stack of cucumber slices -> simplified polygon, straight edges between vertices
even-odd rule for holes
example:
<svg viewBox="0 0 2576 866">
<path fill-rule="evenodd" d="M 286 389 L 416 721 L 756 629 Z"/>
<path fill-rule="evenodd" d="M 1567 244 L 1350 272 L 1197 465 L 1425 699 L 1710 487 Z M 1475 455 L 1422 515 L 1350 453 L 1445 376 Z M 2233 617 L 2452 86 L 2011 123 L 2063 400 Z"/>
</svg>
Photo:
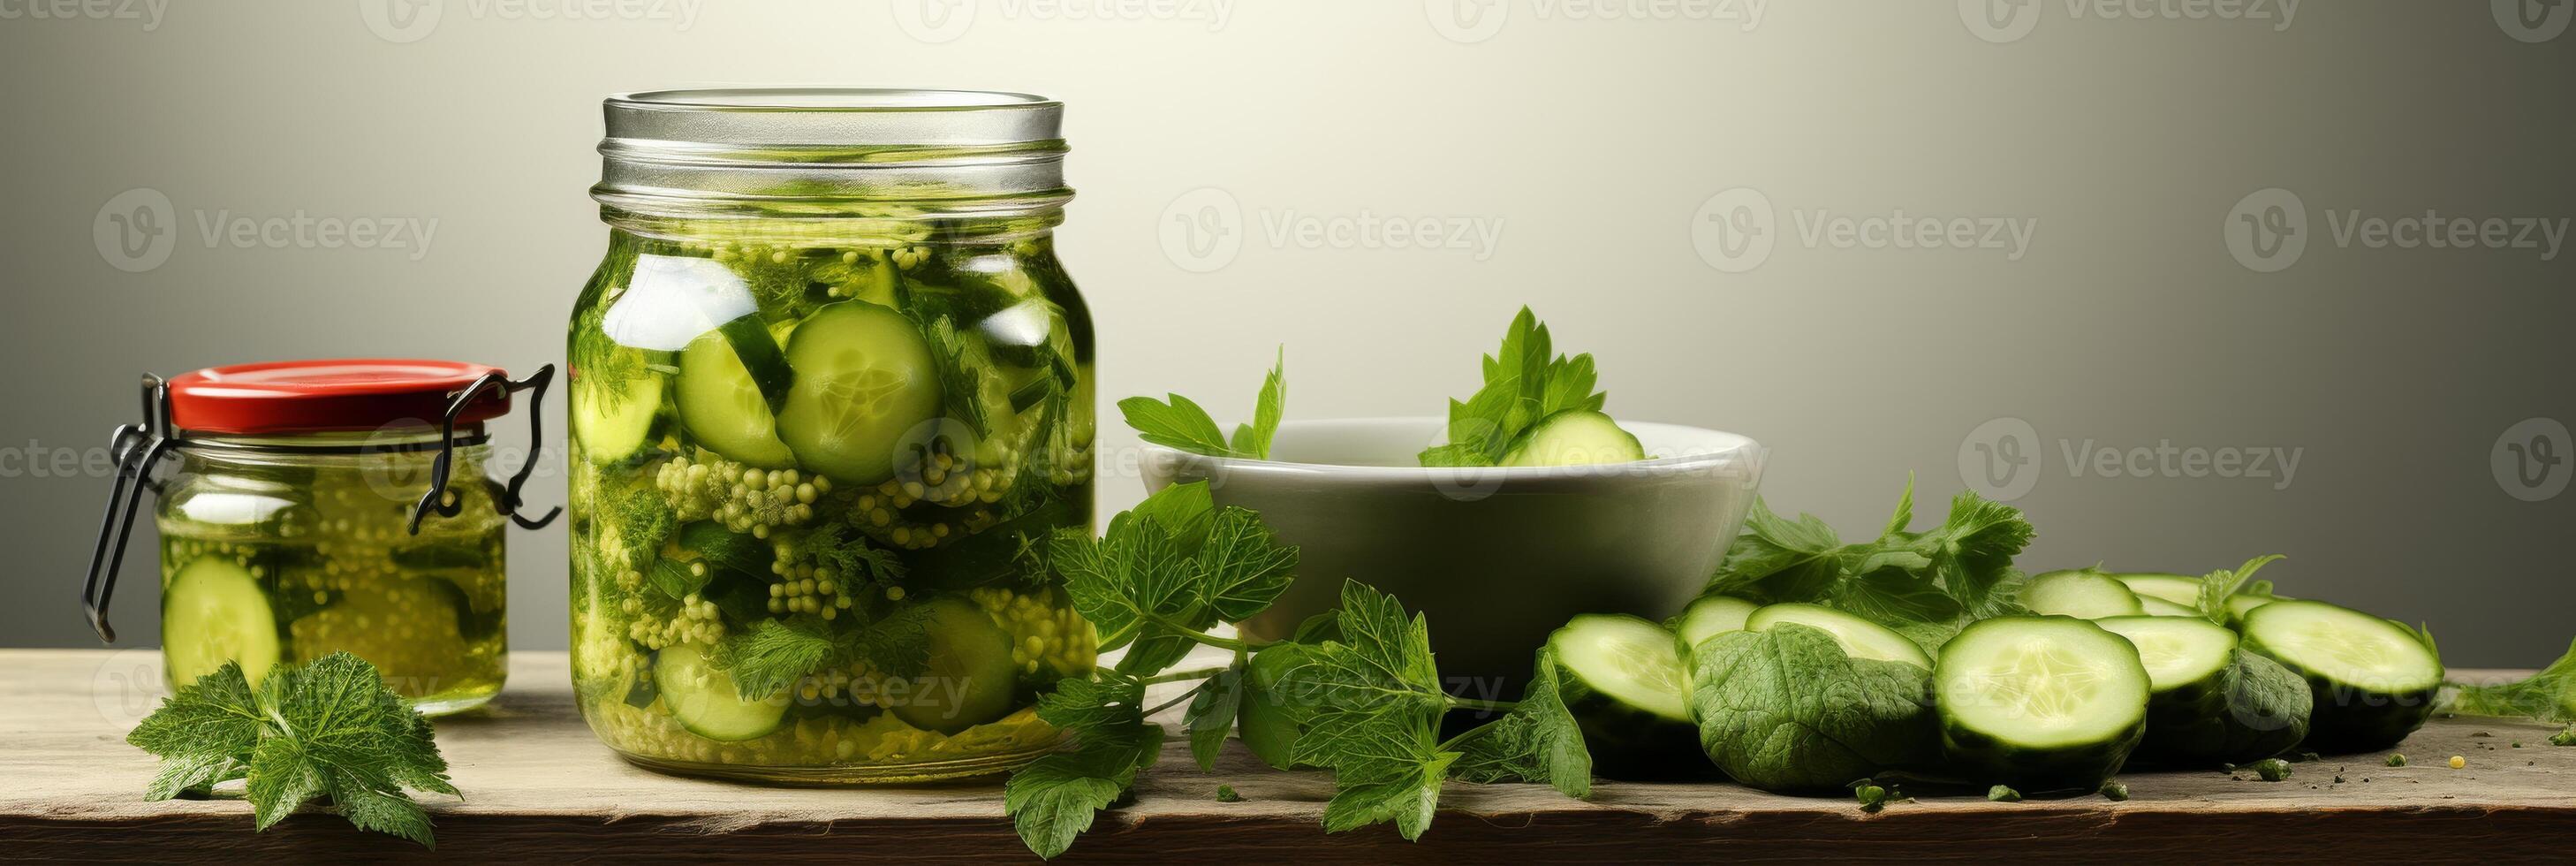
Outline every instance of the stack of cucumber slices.
<svg viewBox="0 0 2576 866">
<path fill-rule="evenodd" d="M 2089 569 L 2041 574 L 2021 588 L 2018 612 L 1973 621 L 1937 643 L 1824 604 L 1765 604 L 1730 596 L 1703 596 L 1665 626 L 1628 616 L 1578 616 L 1550 640 L 1574 709 L 1605 776 L 1672 777 L 1676 750 L 1696 750 L 1737 782 L 1786 793 L 1830 793 L 1882 774 L 2042 791 L 2092 791 L 2125 767 L 2203 769 L 2306 750 L 2330 754 L 2388 749 L 2429 718 L 2444 672 L 2430 639 L 2399 623 L 2323 602 L 2274 596 L 2263 583 L 2202 602 L 2206 579 L 2166 574 L 2119 574 Z"/>
</svg>

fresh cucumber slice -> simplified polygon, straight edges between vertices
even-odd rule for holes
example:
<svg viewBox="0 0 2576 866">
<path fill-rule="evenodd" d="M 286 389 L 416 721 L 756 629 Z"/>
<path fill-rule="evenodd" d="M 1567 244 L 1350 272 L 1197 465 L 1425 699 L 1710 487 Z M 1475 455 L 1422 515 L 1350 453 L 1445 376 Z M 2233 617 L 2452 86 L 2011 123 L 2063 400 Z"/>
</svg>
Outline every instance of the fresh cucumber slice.
<svg viewBox="0 0 2576 866">
<path fill-rule="evenodd" d="M 1687 704 L 1688 685 L 1675 635 L 1655 623 L 1631 616 L 1591 614 L 1575 616 L 1548 639 L 1559 667 L 1561 695 L 1580 726 L 1599 773 L 1608 778 L 1649 779 L 1669 778 L 1707 766 L 1698 749 L 1698 733 Z"/>
<path fill-rule="evenodd" d="M 2111 575 L 2143 600 L 2152 598 L 2187 608 L 2195 608 L 2198 603 L 2201 582 L 2199 578 L 2181 575 L 2158 573 L 2123 573 Z"/>
<path fill-rule="evenodd" d="M 1764 631 L 1779 623 L 1793 623 L 1810 626 L 1831 634 L 1849 657 L 1906 663 L 1928 670 L 1932 669 L 1933 661 L 1918 644 L 1889 628 L 1844 612 L 1813 604 L 1792 603 L 1766 606 L 1753 613 L 1746 623 L 1747 630 Z"/>
<path fill-rule="evenodd" d="M 1746 600 L 1729 596 L 1706 596 L 1693 601 L 1678 619 L 1675 630 L 1680 640 L 1679 646 L 1686 660 L 1697 645 L 1719 634 L 1746 629 L 1748 620 L 1760 606 Z"/>
<path fill-rule="evenodd" d="M 2158 617 L 2178 617 L 2201 618 L 2201 613 L 2196 607 L 2175 603 L 2160 597 L 2139 594 L 2138 598 L 2143 614 Z"/>
<path fill-rule="evenodd" d="M 259 579 L 235 562 L 217 557 L 200 557 L 179 571 L 165 587 L 162 605 L 162 631 L 166 676 L 174 688 L 188 685 L 220 668 L 227 661 L 237 661 L 249 682 L 257 684 L 280 659 L 281 643 L 274 613 Z"/>
<path fill-rule="evenodd" d="M 588 460 L 600 464 L 613 464 L 632 458 L 652 440 L 655 424 L 663 404 L 665 387 L 662 375 L 645 367 L 640 359 L 633 364 L 634 374 L 610 382 L 589 371 L 577 371 L 569 410 L 573 435 Z M 621 348 L 619 352 L 637 352 Z"/>
<path fill-rule="evenodd" d="M 2131 616 L 2145 613 L 2139 597 L 2120 581 L 2102 573 L 2086 570 L 2047 572 L 2032 579 L 2021 595 L 2022 603 L 2033 613 L 2092 619 L 2113 616 Z"/>
<path fill-rule="evenodd" d="M 786 689 L 761 699 L 743 700 L 732 677 L 712 664 L 705 649 L 690 645 L 676 645 L 663 648 L 657 655 L 653 680 L 665 707 L 684 728 L 706 739 L 729 742 L 756 739 L 779 729 L 790 701 Z"/>
<path fill-rule="evenodd" d="M 2137 759 L 2178 767 L 2251 762 L 2276 755 L 2298 744 L 2306 731 L 2311 701 L 2305 683 L 2273 660 L 2241 649 L 2236 633 L 2204 619 L 2148 615 L 2099 619 L 2096 624 L 2129 640 L 2136 647 L 2151 681 L 2147 732 L 2136 753 Z"/>
<path fill-rule="evenodd" d="M 2319 751 L 2348 752 L 2367 751 L 2391 747 L 2422 726 L 2431 713 L 2445 672 L 2436 651 L 2410 629 L 2373 615 L 2317 601 L 2286 600 L 2262 604 L 2245 615 L 2241 632 L 2246 646 L 2283 664 L 2309 682 L 2313 703 L 2308 744 Z"/>
<path fill-rule="evenodd" d="M 2096 788 L 2120 767 L 2144 736 L 2151 680 L 2136 650 L 2127 640 L 2085 620 L 2059 616 L 1993 618 L 1972 624 L 1943 646 L 1934 675 L 1936 697 L 1943 723 L 1944 744 L 1953 762 L 1979 782 L 2001 782 L 2029 791 Z"/>
<path fill-rule="evenodd" d="M 910 682 L 910 692 L 891 709 L 897 718 L 916 728 L 953 734 L 1009 714 L 1020 666 L 1013 661 L 1010 637 L 974 604 L 949 596 L 928 601 L 929 659 L 924 673 Z"/>
<path fill-rule="evenodd" d="M 767 395 L 772 388 L 783 397 L 787 390 L 787 364 L 757 316 L 737 320 L 697 338 L 681 353 L 676 398 L 681 422 L 696 442 L 732 460 L 763 469 L 784 469 L 796 465 L 795 455 L 779 437 L 776 420 Z M 773 370 L 755 373 L 746 359 Z"/>
<path fill-rule="evenodd" d="M 2249 614 L 2254 610 L 2277 601 L 2286 601 L 2297 600 L 2290 597 L 2247 593 L 2241 593 L 2227 599 L 2228 617 L 2231 624 L 2241 628 Z"/>
<path fill-rule="evenodd" d="M 1566 410 L 1547 417 L 1527 431 L 1506 453 L 1501 466 L 1568 466 L 1634 462 L 1646 459 L 1645 452 L 1636 438 L 1604 413 L 1585 410 Z"/>
<path fill-rule="evenodd" d="M 778 415 L 778 432 L 803 466 L 841 483 L 867 487 L 892 477 L 898 445 L 914 427 L 937 416 L 943 401 L 934 360 L 920 333 L 904 316 L 884 307 L 856 301 L 828 305 L 799 325 L 790 339 L 786 356 L 796 375 L 783 410 Z"/>
</svg>

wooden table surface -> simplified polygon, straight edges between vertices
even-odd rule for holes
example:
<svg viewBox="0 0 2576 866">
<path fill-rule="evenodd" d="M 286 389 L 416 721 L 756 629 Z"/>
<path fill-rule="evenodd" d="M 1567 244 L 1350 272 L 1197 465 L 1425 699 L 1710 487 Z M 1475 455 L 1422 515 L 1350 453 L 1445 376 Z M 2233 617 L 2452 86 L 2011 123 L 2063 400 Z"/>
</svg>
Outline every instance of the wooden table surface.
<svg viewBox="0 0 2576 866">
<path fill-rule="evenodd" d="M 1139 784 L 1135 805 L 1107 814 L 1064 860 L 1153 860 L 1167 863 L 1334 862 L 1906 860 L 2101 857 L 2147 862 L 2263 859 L 2557 861 L 2576 857 L 2576 748 L 2547 745 L 2553 727 L 2488 719 L 2441 719 L 2401 746 L 2411 765 L 2389 769 L 2377 753 L 2298 764 L 2294 777 L 2279 784 L 2209 772 L 2123 775 L 2133 799 L 2116 803 L 2096 796 L 2000 805 L 1969 797 L 1901 803 L 1869 816 L 1849 800 L 1784 798 L 1726 784 L 1600 784 L 1588 803 L 1534 785 L 1454 785 L 1432 830 L 1416 844 L 1385 828 L 1327 836 L 1319 826 L 1328 778 L 1266 770 L 1233 743 L 1216 774 L 1200 774 L 1179 743 Z M 159 700 L 158 659 L 152 650 L 0 652 L 0 858 L 244 863 L 274 858 L 455 861 L 698 860 L 721 856 L 786 861 L 1034 861 L 1010 830 L 995 783 L 906 789 L 818 790 L 746 786 L 663 776 L 627 765 L 594 740 L 573 707 L 563 653 L 515 653 L 508 691 L 488 712 L 438 721 L 438 738 L 465 800 L 430 800 L 439 845 L 434 854 L 395 839 L 359 833 L 333 815 L 303 813 L 256 835 L 240 800 L 143 802 L 155 759 L 121 742 L 125 731 Z M 1218 784 L 1232 785 L 1245 801 L 1217 803 Z"/>
</svg>

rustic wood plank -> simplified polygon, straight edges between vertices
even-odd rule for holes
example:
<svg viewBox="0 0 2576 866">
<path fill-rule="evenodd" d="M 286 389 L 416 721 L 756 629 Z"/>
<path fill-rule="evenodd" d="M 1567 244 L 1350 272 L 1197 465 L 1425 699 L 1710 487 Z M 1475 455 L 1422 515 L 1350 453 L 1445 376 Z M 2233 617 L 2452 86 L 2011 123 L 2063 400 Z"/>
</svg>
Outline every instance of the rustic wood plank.
<svg viewBox="0 0 2576 866">
<path fill-rule="evenodd" d="M 2389 769 L 2375 753 L 2301 764 L 2289 782 L 2269 783 L 2212 772 L 2126 775 L 2130 802 L 2088 797 L 2001 805 L 1967 797 L 1902 804 L 1865 816 L 1848 800 L 1777 797 L 1726 784 L 1601 784 L 1594 802 L 1572 802 L 1536 785 L 1456 786 L 1431 834 L 1411 845 L 1386 829 L 1327 836 L 1318 827 L 1328 779 L 1269 771 L 1232 746 L 1215 774 L 1199 774 L 1179 743 L 1140 785 L 1136 805 L 1107 815 L 1068 860 L 1364 860 L 1369 862 L 1724 860 L 1755 862 L 1820 857 L 1846 861 L 2116 856 L 2151 861 L 2279 857 L 2419 860 L 2445 853 L 2487 861 L 2561 861 L 2576 847 L 2576 749 L 2547 746 L 2548 726 L 2492 720 L 2441 719 L 2401 747 L 2414 763 Z M 245 804 L 228 800 L 147 803 L 138 799 L 154 759 L 122 743 L 123 732 L 158 700 L 157 659 L 151 652 L 0 651 L 0 830 L 0 857 L 236 863 L 257 858 L 387 860 L 613 858 L 646 861 L 745 856 L 794 863 L 883 857 L 922 862 L 1028 859 L 1003 817 L 995 784 L 900 789 L 820 790 L 747 786 L 662 776 L 624 764 L 593 739 L 574 709 L 562 653 L 516 653 L 508 693 L 490 712 L 439 722 L 439 738 L 467 800 L 431 803 L 440 844 L 436 854 L 354 831 L 331 815 L 306 814 L 254 835 Z M 1247 801 L 1216 803 L 1218 783 L 1232 784 Z M 2467 769 L 2451 770 L 2444 759 L 2466 755 Z"/>
</svg>

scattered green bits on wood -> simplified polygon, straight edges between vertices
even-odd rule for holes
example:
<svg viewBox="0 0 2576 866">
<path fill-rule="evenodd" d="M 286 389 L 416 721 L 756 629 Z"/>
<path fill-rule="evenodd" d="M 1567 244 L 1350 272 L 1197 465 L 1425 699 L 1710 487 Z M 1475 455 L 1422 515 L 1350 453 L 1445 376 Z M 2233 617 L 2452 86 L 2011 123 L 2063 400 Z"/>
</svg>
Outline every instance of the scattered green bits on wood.
<svg viewBox="0 0 2576 866">
<path fill-rule="evenodd" d="M 1216 794 L 1216 801 L 1223 803 L 1240 803 L 1245 799 L 1233 788 L 1229 785 L 1219 785 Z"/>
<path fill-rule="evenodd" d="M 1885 788 L 1874 784 L 1862 783 L 1854 789 L 1855 796 L 1864 813 L 1875 813 L 1881 811 L 1889 800 L 1889 791 Z"/>
<path fill-rule="evenodd" d="M 1998 784 L 1991 787 L 1986 798 L 1994 802 L 2019 802 L 2023 799 L 2022 794 L 2010 786 Z"/>
<path fill-rule="evenodd" d="M 2114 801 L 2125 801 L 2131 798 L 2128 788 L 2124 783 L 2116 781 L 2108 781 L 2100 788 L 2100 794 L 2107 799 Z"/>
<path fill-rule="evenodd" d="M 2553 735 L 2549 738 L 2549 743 L 2555 746 L 2576 746 L 2576 725 L 2572 725 L 2568 729 Z"/>
<path fill-rule="evenodd" d="M 2401 753 L 2392 753 L 2386 760 L 2386 766 L 2391 767 L 2402 767 L 2407 766 L 2407 758 Z"/>
<path fill-rule="evenodd" d="M 2275 757 L 2258 762 L 2252 767 L 2261 779 L 2268 782 L 2280 782 L 2290 777 L 2293 772 L 2292 765 L 2287 761 Z"/>
</svg>

